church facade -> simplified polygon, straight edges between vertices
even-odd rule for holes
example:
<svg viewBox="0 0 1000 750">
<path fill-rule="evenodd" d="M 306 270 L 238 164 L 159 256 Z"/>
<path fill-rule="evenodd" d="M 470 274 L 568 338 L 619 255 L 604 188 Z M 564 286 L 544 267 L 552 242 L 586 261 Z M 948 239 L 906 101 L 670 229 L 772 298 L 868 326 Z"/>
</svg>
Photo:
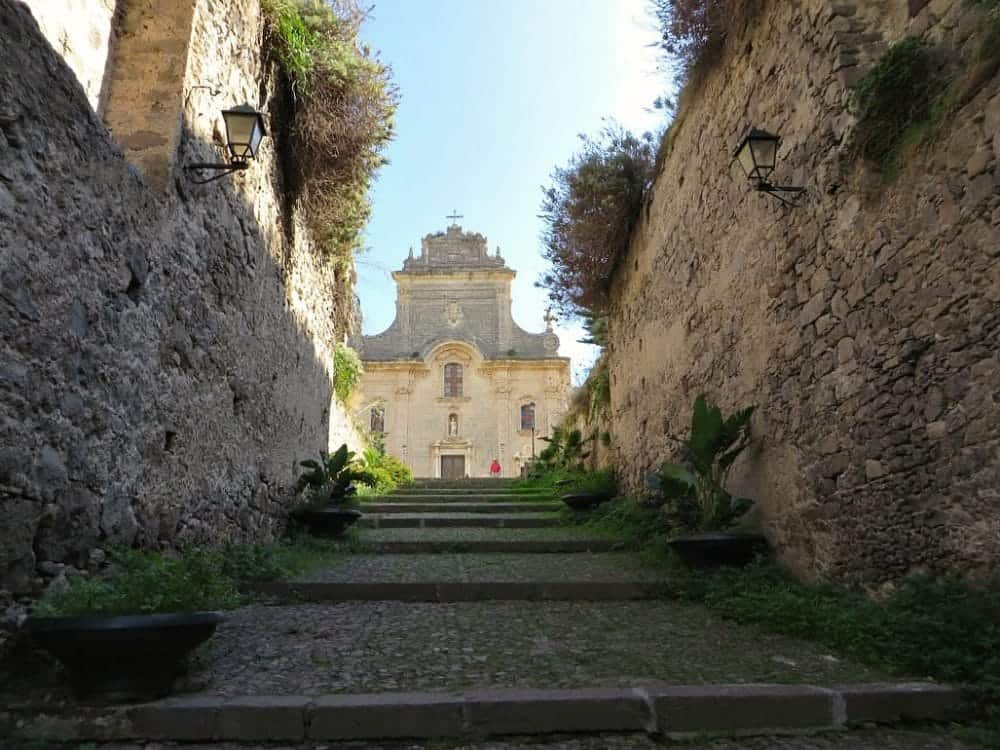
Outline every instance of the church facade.
<svg viewBox="0 0 1000 750">
<path fill-rule="evenodd" d="M 407 463 L 416 477 L 487 477 L 494 458 L 500 463 L 503 477 L 515 476 L 546 445 L 538 439 L 549 434 L 567 410 L 570 393 L 570 359 L 558 356 L 559 341 L 548 317 L 544 333 L 530 333 L 517 326 L 511 315 L 511 285 L 516 274 L 497 253 L 489 255 L 486 238 L 453 224 L 445 231 L 425 236 L 418 258 L 411 252 L 402 269 L 392 274 L 397 286 L 396 318 L 386 331 L 351 342 L 361 355 L 365 371 L 351 404 L 359 418 L 373 433 L 382 434 L 387 451 Z"/>
</svg>

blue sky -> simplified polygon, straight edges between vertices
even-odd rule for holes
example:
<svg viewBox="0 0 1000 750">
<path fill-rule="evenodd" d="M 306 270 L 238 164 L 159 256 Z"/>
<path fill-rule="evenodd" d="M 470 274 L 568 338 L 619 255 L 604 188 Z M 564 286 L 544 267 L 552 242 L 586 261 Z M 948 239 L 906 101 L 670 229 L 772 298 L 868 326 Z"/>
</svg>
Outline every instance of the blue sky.
<svg viewBox="0 0 1000 750">
<path fill-rule="evenodd" d="M 444 229 L 454 208 L 465 217 L 458 222 L 467 230 L 486 234 L 491 252 L 499 245 L 505 259 L 518 273 L 513 286 L 513 318 L 528 331 L 542 331 L 546 294 L 533 286 L 543 269 L 538 215 L 542 192 L 554 167 L 564 165 L 578 148 L 580 133 L 595 134 L 608 116 L 637 131 L 656 130 L 664 116 L 650 109 L 654 98 L 668 91 L 668 76 L 658 70 L 655 27 L 648 14 L 646 0 L 378 0 L 361 36 L 392 66 L 401 94 L 396 139 L 387 151 L 391 163 L 382 170 L 373 190 L 374 213 L 365 237 L 366 252 L 358 257 L 359 290 L 366 334 L 378 333 L 392 322 L 396 289 L 388 272 L 399 268 L 411 245 L 419 253 L 420 239 L 427 233 Z M 593 356 L 592 348 L 575 343 L 582 333 L 575 324 L 559 322 L 556 326 L 562 342 L 560 353 L 572 357 L 575 379 L 585 372 Z"/>
</svg>

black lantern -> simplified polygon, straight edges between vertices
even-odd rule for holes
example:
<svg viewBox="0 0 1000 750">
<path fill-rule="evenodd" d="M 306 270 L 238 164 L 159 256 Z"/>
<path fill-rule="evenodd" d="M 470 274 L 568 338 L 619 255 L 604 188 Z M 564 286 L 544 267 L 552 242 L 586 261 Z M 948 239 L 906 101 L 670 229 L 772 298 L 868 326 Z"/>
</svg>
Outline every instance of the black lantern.
<svg viewBox="0 0 1000 750">
<path fill-rule="evenodd" d="M 227 135 L 227 145 L 233 160 L 241 162 L 256 157 L 262 138 L 266 135 L 266 131 L 262 114 L 248 104 L 244 104 L 222 112 L 226 127 Z"/>
<path fill-rule="evenodd" d="M 790 186 L 778 186 L 771 183 L 769 179 L 776 166 L 777 154 L 780 138 L 770 132 L 752 127 L 735 151 L 733 156 L 743 169 L 755 190 L 773 195 L 787 205 L 795 205 L 792 201 L 787 200 L 777 193 L 801 193 L 805 188 Z"/>
<path fill-rule="evenodd" d="M 245 170 L 249 165 L 248 160 L 256 157 L 262 140 L 266 133 L 262 114 L 247 103 L 222 112 L 226 128 L 226 147 L 231 158 L 230 163 L 196 163 L 185 166 L 185 171 L 205 170 L 220 171 L 222 173 L 206 179 L 193 179 L 192 181 L 199 184 L 207 183 L 220 178 L 231 172 Z"/>
</svg>

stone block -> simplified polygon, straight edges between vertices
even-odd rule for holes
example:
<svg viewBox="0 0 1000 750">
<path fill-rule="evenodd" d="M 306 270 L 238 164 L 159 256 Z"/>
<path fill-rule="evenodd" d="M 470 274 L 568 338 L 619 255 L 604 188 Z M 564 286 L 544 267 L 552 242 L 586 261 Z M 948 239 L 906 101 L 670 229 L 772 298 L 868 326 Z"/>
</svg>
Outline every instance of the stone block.
<svg viewBox="0 0 1000 750">
<path fill-rule="evenodd" d="M 308 713 L 308 739 L 319 740 L 416 737 L 459 737 L 464 731 L 463 699 L 456 695 L 421 693 L 383 693 L 373 694 L 325 696 L 316 699 Z"/>
<path fill-rule="evenodd" d="M 206 741 L 214 738 L 218 711 L 228 699 L 218 696 L 192 696 L 139 705 L 130 711 L 130 716 L 133 735 L 152 740 L 195 741 Z"/>
<path fill-rule="evenodd" d="M 835 687 L 843 697 L 847 722 L 895 722 L 903 720 L 914 721 L 939 721 L 960 717 L 964 699 L 961 690 L 948 686 L 925 683 L 905 683 L 901 684 L 879 684 Z"/>
<path fill-rule="evenodd" d="M 304 723 L 306 710 L 311 700 L 301 696 L 253 696 L 228 699 L 219 709 L 215 737 L 222 740 L 268 741 L 273 740 L 303 740 L 305 735 Z"/>
<path fill-rule="evenodd" d="M 468 724 L 474 734 L 503 735 L 508 734 L 534 734 L 562 732 L 641 731 L 646 728 L 650 720 L 648 705 L 639 693 L 628 689 L 580 689 L 576 690 L 480 690 L 466 693 Z"/>
<path fill-rule="evenodd" d="M 834 695 L 831 691 L 809 686 L 756 685 L 708 685 L 658 688 L 646 690 L 653 702 L 658 732 L 675 733 L 776 729 L 803 729 L 835 726 Z"/>
</svg>

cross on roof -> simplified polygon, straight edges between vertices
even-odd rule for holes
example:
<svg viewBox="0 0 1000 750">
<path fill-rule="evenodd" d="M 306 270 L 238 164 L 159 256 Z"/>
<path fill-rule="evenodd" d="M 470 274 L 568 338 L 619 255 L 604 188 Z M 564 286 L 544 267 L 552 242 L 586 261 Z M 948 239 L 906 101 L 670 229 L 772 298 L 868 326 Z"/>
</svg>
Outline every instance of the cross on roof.
<svg viewBox="0 0 1000 750">
<path fill-rule="evenodd" d="M 452 222 L 457 224 L 457 220 L 465 216 L 457 214 L 457 209 L 453 209 L 453 215 L 447 215 L 446 218 L 454 221 Z"/>
</svg>

